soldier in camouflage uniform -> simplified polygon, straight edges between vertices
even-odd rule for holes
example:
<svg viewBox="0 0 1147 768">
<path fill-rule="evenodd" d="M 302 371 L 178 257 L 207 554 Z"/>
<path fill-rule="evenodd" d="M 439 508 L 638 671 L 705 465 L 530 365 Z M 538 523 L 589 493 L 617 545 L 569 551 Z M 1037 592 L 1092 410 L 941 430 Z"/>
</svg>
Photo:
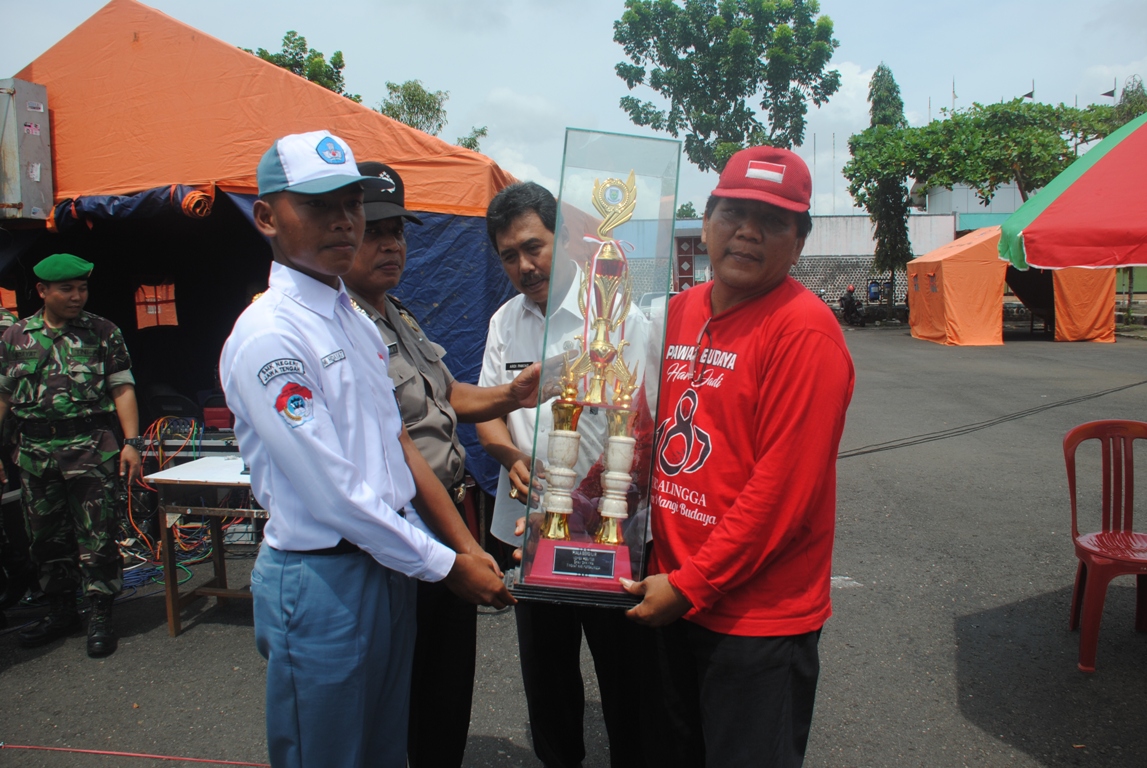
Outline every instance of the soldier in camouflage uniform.
<svg viewBox="0 0 1147 768">
<path fill-rule="evenodd" d="M 22 496 L 33 560 L 39 568 L 40 585 L 52 605 L 46 617 L 19 635 L 21 645 L 34 648 L 75 631 L 81 625 L 74 596 L 81 579 L 92 608 L 88 631 L 88 655 L 103 656 L 114 652 L 117 640 L 111 624 L 111 607 L 122 586 L 122 563 L 117 545 L 115 496 L 117 472 L 129 482 L 139 473 L 141 443 L 130 358 L 119 329 L 110 321 L 83 311 L 92 264 L 69 254 L 58 254 L 41 261 L 33 270 L 40 279 L 37 288 L 45 308 L 15 324 L 0 336 L 0 419 L 9 411 L 18 422 L 16 462 L 22 471 Z M 113 429 L 117 419 L 127 439 L 121 452 Z"/>
</svg>

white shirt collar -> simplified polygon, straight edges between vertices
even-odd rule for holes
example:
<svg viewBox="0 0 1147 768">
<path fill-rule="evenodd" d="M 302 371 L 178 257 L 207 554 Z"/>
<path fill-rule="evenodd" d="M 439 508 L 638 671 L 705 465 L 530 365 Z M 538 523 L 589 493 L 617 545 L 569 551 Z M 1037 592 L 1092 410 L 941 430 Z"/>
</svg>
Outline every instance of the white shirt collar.
<svg viewBox="0 0 1147 768">
<path fill-rule="evenodd" d="M 577 317 L 582 317 L 578 302 L 578 295 L 581 284 L 582 269 L 576 262 L 572 262 L 575 272 L 565 295 L 559 305 L 559 311 L 563 310 Z M 541 318 L 545 319 L 545 314 L 537 303 L 523 294 L 519 294 L 523 297 L 523 307 L 529 312 Z"/>
<path fill-rule="evenodd" d="M 336 307 L 340 302 L 346 307 L 351 307 L 350 300 L 347 295 L 345 286 L 340 277 L 338 291 L 303 273 L 278 262 L 273 262 L 270 274 L 269 287 L 276 289 L 303 307 L 329 319 L 334 317 Z"/>
</svg>

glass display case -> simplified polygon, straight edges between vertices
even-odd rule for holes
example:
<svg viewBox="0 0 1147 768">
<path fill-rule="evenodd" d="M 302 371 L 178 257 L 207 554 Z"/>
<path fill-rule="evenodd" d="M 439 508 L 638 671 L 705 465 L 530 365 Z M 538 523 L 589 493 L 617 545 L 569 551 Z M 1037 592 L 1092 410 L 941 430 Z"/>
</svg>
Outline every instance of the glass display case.
<svg viewBox="0 0 1147 768">
<path fill-rule="evenodd" d="M 649 532 L 650 485 L 665 320 L 664 301 L 644 310 L 637 304 L 642 295 L 669 292 L 673 251 L 673 227 L 681 146 L 678 141 L 567 129 L 548 295 L 542 372 L 543 401 L 538 410 L 532 454 L 531 491 L 522 509 L 527 521 L 521 566 L 508 576 L 512 593 L 520 599 L 582 604 L 627 606 L 638 602 L 620 586 L 619 578 L 642 579 Z"/>
</svg>

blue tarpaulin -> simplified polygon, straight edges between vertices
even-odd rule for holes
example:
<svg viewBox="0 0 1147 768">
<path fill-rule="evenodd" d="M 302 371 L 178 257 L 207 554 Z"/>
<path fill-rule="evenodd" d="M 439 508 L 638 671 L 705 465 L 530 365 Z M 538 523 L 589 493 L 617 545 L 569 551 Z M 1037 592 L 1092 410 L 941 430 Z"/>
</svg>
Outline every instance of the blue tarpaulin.
<svg viewBox="0 0 1147 768">
<path fill-rule="evenodd" d="M 516 294 L 503 270 L 486 233 L 485 219 L 438 214 L 418 213 L 424 225 L 407 224 L 405 231 L 408 247 L 407 265 L 401 282 L 394 293 L 418 319 L 428 336 L 447 350 L 446 363 L 457 380 L 476 384 L 480 372 L 490 316 L 505 302 Z M 499 467 L 496 462 L 480 450 L 473 425 L 460 425 L 460 436 L 468 454 L 467 468 L 488 493 L 496 491 Z"/>
<path fill-rule="evenodd" d="M 214 195 L 186 185 L 170 185 L 172 186 L 151 189 L 131 195 L 86 196 L 62 201 L 55 208 L 54 219 L 56 230 L 63 232 L 84 222 L 154 216 L 175 212 L 181 212 L 191 218 L 206 218 L 211 212 Z"/>
</svg>

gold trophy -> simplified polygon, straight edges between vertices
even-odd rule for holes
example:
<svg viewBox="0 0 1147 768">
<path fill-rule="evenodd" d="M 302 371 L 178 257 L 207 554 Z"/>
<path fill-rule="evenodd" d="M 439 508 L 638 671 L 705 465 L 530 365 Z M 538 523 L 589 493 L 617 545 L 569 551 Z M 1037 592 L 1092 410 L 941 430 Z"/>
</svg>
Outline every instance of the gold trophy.
<svg viewBox="0 0 1147 768">
<path fill-rule="evenodd" d="M 637 366 L 630 368 L 623 357 L 627 341 L 620 336 L 631 304 L 632 283 L 620 244 L 608 236 L 612 230 L 631 219 L 637 199 L 635 175 L 632 170 L 626 182 L 608 177 L 603 183 L 595 179 L 592 202 L 604 219 L 597 229 L 599 248 L 582 273 L 577 306 L 585 320 L 585 333 L 575 338 L 581 345 L 580 354 L 563 362 L 561 396 L 552 406 L 554 429 L 549 435 L 547 472 L 548 488 L 544 497 L 545 515 L 541 535 L 545 539 L 570 540 L 567 518 L 572 511 L 572 496 L 580 437 L 576 431 L 579 414 L 586 404 L 608 409 L 609 436 L 603 456 L 602 495 L 598 505 L 603 521 L 594 538 L 595 543 L 620 547 L 624 542 L 620 525 L 628 516 L 627 494 L 636 441 L 631 435 L 632 397 L 637 387 Z"/>
<path fill-rule="evenodd" d="M 580 436 L 576 428 L 583 406 L 577 401 L 578 389 L 570 368 L 568 357 L 563 364 L 561 397 L 551 406 L 554 427 L 549 436 L 547 457 L 548 461 L 546 472 L 548 487 L 543 500 L 546 511 L 541 534 L 543 538 L 558 540 L 569 540 L 568 515 L 573 512 L 572 493 L 576 480 L 576 472 L 573 468 L 577 460 Z"/>
</svg>

